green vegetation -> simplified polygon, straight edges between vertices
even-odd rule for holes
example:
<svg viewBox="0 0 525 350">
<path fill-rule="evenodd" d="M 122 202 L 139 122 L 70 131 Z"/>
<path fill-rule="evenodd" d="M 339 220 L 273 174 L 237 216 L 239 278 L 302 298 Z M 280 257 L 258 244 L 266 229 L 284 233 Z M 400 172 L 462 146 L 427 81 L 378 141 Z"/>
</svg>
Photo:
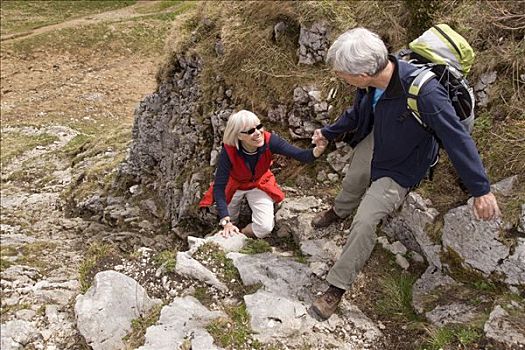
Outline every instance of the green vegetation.
<svg viewBox="0 0 525 350">
<path fill-rule="evenodd" d="M 415 277 L 404 273 L 397 273 L 385 277 L 379 282 L 382 287 L 382 294 L 376 305 L 379 312 L 384 315 L 388 315 L 389 317 L 401 319 L 401 320 L 414 321 L 418 320 L 418 317 L 415 313 L 411 305 L 412 297 L 412 287 L 415 281 Z"/>
<path fill-rule="evenodd" d="M 448 348 L 456 343 L 463 348 L 477 341 L 482 336 L 482 330 L 474 328 L 470 326 L 456 325 L 448 325 L 444 327 L 427 329 L 429 335 L 428 339 L 423 347 L 424 350 L 438 350 Z"/>
<path fill-rule="evenodd" d="M 219 246 L 214 243 L 206 243 L 200 247 L 193 257 L 209 268 L 213 268 L 217 269 L 219 279 L 221 279 L 224 283 L 229 284 L 239 285 L 240 277 L 238 270 L 234 265 L 231 259 L 227 258 L 225 253 Z"/>
<path fill-rule="evenodd" d="M 0 309 L 0 316 L 2 316 L 5 314 L 13 314 L 18 311 L 21 310 L 26 309 L 30 309 L 32 305 L 29 303 L 21 303 L 15 305 L 5 306 Z"/>
<path fill-rule="evenodd" d="M 3 271 L 13 265 L 12 264 L 10 261 L 3 258 L 0 258 L 0 271 Z"/>
<path fill-rule="evenodd" d="M 247 254 L 257 254 L 266 252 L 270 252 L 272 251 L 272 247 L 271 246 L 267 241 L 259 239 L 255 240 L 256 239 L 248 239 L 246 244 L 244 248 L 240 251 L 240 253 Z"/>
<path fill-rule="evenodd" d="M 134 349 L 144 344 L 145 336 L 146 331 L 148 327 L 153 326 L 159 319 L 163 304 L 154 305 L 147 315 L 133 320 L 131 322 L 131 329 L 130 333 L 123 338 L 126 344 L 128 349 Z"/>
<path fill-rule="evenodd" d="M 38 146 L 46 146 L 58 140 L 57 136 L 45 133 L 34 135 L 29 135 L 18 132 L 2 132 L 0 144 L 1 151 L 0 160 L 3 167 L 14 158 Z"/>
<path fill-rule="evenodd" d="M 70 157 L 74 157 L 78 154 L 86 151 L 87 147 L 89 143 L 94 137 L 84 134 L 78 134 L 65 145 L 61 150 L 64 154 Z"/>
<path fill-rule="evenodd" d="M 176 253 L 172 251 L 169 250 L 165 250 L 155 255 L 153 259 L 156 265 L 159 266 L 164 266 L 167 272 L 172 272 L 175 270 L 176 262 Z"/>
<path fill-rule="evenodd" d="M 82 0 L 78 1 L 2 1 L 1 8 L 1 36 L 5 35 L 24 32 L 44 26 L 59 23 L 69 19 L 116 9 L 134 4 L 136 0 Z"/>
<path fill-rule="evenodd" d="M 237 349 L 244 349 L 250 347 L 254 349 L 261 349 L 261 345 L 257 340 L 252 340 L 251 344 L 246 343 L 251 339 L 251 330 L 249 326 L 249 317 L 245 305 L 241 304 L 240 306 L 228 308 L 225 310 L 228 316 L 228 319 L 216 319 L 205 328 L 208 330 L 219 346 Z"/>
<path fill-rule="evenodd" d="M 112 245 L 106 244 L 94 243 L 88 248 L 83 261 L 79 269 L 79 279 L 81 286 L 81 293 L 85 293 L 89 288 L 96 273 L 96 269 L 99 264 L 109 257 L 115 255 Z"/>
<path fill-rule="evenodd" d="M 61 52 L 73 53 L 77 51 L 84 52 L 87 56 L 100 54 L 104 52 L 111 52 L 115 54 L 131 54 L 150 55 L 154 53 L 161 54 L 164 46 L 164 38 L 169 28 L 169 22 L 158 23 L 158 19 L 148 21 L 126 21 L 110 24 L 103 23 L 80 27 L 65 28 L 47 33 L 40 34 L 26 39 L 5 44 L 10 47 L 18 54 L 26 54 L 38 50 L 55 50 Z"/>
<path fill-rule="evenodd" d="M 43 256 L 52 254 L 58 245 L 55 243 L 39 241 L 37 242 L 25 244 L 17 248 L 18 255 L 15 261 L 16 264 L 25 265 L 33 267 L 37 269 L 44 274 L 49 271 L 51 271 L 57 267 L 43 261 L 42 261 L 41 257 Z"/>
<path fill-rule="evenodd" d="M 136 12 L 145 14 L 163 12 L 168 9 L 172 8 L 172 7 L 181 5 L 182 1 L 180 0 L 163 0 L 151 5 L 149 4 L 146 6 L 137 6 L 136 8 Z"/>
</svg>

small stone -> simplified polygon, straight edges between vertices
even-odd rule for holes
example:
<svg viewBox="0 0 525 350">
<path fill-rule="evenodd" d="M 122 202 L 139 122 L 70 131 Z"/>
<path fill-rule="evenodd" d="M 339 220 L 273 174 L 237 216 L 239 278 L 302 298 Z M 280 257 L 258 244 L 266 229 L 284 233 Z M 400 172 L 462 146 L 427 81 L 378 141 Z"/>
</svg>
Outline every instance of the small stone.
<svg viewBox="0 0 525 350">
<path fill-rule="evenodd" d="M 396 262 L 399 266 L 405 270 L 407 270 L 408 269 L 410 265 L 406 258 L 403 256 L 399 254 L 396 254 Z"/>
</svg>

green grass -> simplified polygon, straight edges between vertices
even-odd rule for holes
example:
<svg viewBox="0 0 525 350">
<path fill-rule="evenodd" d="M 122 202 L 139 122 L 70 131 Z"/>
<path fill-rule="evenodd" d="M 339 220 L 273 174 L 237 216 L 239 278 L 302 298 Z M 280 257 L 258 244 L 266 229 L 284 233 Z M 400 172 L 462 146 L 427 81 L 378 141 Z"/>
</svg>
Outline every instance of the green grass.
<svg viewBox="0 0 525 350">
<path fill-rule="evenodd" d="M 452 344 L 456 344 L 462 349 L 478 340 L 482 335 L 483 331 L 468 325 L 448 325 L 440 328 L 433 328 L 427 329 L 429 334 L 424 346 L 423 345 L 422 350 L 436 350 L 452 348 Z"/>
<path fill-rule="evenodd" d="M 151 5 L 138 7 L 134 10 L 138 13 L 146 14 L 151 13 L 161 12 L 178 5 L 181 5 L 182 1 L 180 0 L 163 0 Z"/>
<path fill-rule="evenodd" d="M 85 254 L 84 260 L 79 268 L 79 279 L 81 286 L 81 294 L 85 293 L 91 285 L 95 273 L 94 269 L 101 260 L 113 253 L 113 248 L 107 244 L 103 244 L 95 243 L 90 246 Z"/>
<path fill-rule="evenodd" d="M 169 250 L 165 250 L 155 255 L 153 259 L 156 265 L 160 267 L 160 266 L 164 265 L 164 268 L 165 266 L 167 272 L 172 272 L 175 270 L 176 262 L 176 253 L 172 251 Z"/>
<path fill-rule="evenodd" d="M 244 248 L 240 251 L 240 253 L 247 254 L 257 254 L 262 253 L 269 252 L 273 251 L 271 246 L 268 242 L 264 240 L 260 240 L 248 239 L 246 244 Z"/>
<path fill-rule="evenodd" d="M 41 260 L 41 257 L 51 254 L 56 250 L 57 244 L 48 242 L 36 242 L 32 243 L 26 244 L 17 249 L 20 253 L 15 262 L 18 264 L 30 266 L 34 267 L 42 273 L 53 270 L 56 266 L 51 265 L 46 262 Z"/>
<path fill-rule="evenodd" d="M 3 271 L 13 265 L 14 264 L 4 258 L 0 258 L 0 271 Z"/>
<path fill-rule="evenodd" d="M 414 276 L 402 273 L 396 273 L 385 277 L 381 280 L 379 282 L 382 287 L 382 294 L 376 305 L 377 309 L 379 313 L 394 318 L 411 321 L 417 321 L 418 317 L 414 311 L 411 304 L 412 298 L 412 287 L 416 279 Z"/>
<path fill-rule="evenodd" d="M 206 328 L 215 340 L 219 346 L 227 348 L 240 349 L 245 349 L 249 348 L 254 349 L 261 349 L 263 345 L 256 340 L 251 339 L 252 332 L 249 323 L 249 317 L 245 305 L 241 304 L 240 306 L 232 307 L 225 310 L 228 316 L 228 319 L 217 319 L 210 323 Z M 248 344 L 248 340 L 252 340 L 251 344 Z"/>
<path fill-rule="evenodd" d="M 76 136 L 67 143 L 61 150 L 61 152 L 62 152 L 68 156 L 73 157 L 74 157 L 78 154 L 86 150 L 87 147 L 89 142 L 93 139 L 93 137 L 88 135 L 83 134 L 79 134 Z"/>
<path fill-rule="evenodd" d="M 131 321 L 131 329 L 130 333 L 123 338 L 127 346 L 126 349 L 134 349 L 144 344 L 145 336 L 146 331 L 148 327 L 153 326 L 158 320 L 160 316 L 161 311 L 164 305 L 163 304 L 159 304 L 152 307 L 148 314 L 143 317 L 138 318 Z"/>
<path fill-rule="evenodd" d="M 124 55 L 137 55 L 149 56 L 162 54 L 164 47 L 164 39 L 170 28 L 169 18 L 156 18 L 146 19 L 124 21 L 110 24 L 102 23 L 92 25 L 61 29 L 51 32 L 45 33 L 11 43 L 6 43 L 5 48 L 12 48 L 16 54 L 27 55 L 32 52 L 42 50 L 63 52 L 73 54 L 97 55 L 103 52 Z"/>
<path fill-rule="evenodd" d="M 133 4 L 137 1 L 131 0 L 122 0 L 116 1 L 110 0 L 88 1 L 84 0 L 76 1 L 20 1 L 2 1 L 1 6 L 1 36 L 5 35 L 24 32 L 44 26 L 59 23 L 73 18 L 112 10 L 128 6 Z"/>
<path fill-rule="evenodd" d="M 213 243 L 206 243 L 200 247 L 198 251 L 194 254 L 194 258 L 203 263 L 209 267 L 214 267 L 219 271 L 218 276 L 224 283 L 231 284 L 232 279 L 236 281 L 236 282 L 240 281 L 240 277 L 239 273 L 237 269 L 234 265 L 232 260 L 226 257 L 225 253 L 217 244 Z M 205 261 L 210 260 L 212 261 L 209 264 Z"/>
<path fill-rule="evenodd" d="M 32 136 L 16 132 L 2 132 L 0 144 L 1 153 L 0 156 L 0 161 L 3 167 L 14 158 L 38 146 L 46 146 L 58 140 L 57 136 L 45 133 Z"/>
</svg>

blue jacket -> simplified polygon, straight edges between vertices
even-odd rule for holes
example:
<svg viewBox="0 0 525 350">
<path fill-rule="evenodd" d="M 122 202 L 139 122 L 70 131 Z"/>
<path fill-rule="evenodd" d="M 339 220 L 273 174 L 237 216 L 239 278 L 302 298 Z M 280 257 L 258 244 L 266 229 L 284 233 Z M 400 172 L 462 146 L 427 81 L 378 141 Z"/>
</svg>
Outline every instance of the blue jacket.
<svg viewBox="0 0 525 350">
<path fill-rule="evenodd" d="M 417 185 L 424 177 L 431 164 L 436 158 L 439 146 L 431 133 L 424 129 L 410 113 L 407 107 L 407 92 L 411 82 L 410 74 L 417 69 L 413 65 L 390 56 L 395 68 L 388 86 L 373 110 L 372 103 L 374 88 L 358 89 L 353 106 L 344 112 L 334 124 L 325 127 L 320 131 L 327 139 L 332 140 L 344 132 L 353 132 L 349 144 L 353 147 L 368 135 L 373 127 L 374 137 L 374 148 L 371 169 L 371 181 L 384 177 L 390 177 L 402 186 L 409 188 Z M 421 113 L 423 121 L 431 128 L 439 139 L 463 182 L 472 195 L 476 197 L 490 193 L 490 184 L 476 147 L 470 135 L 464 128 L 454 110 L 447 93 L 441 84 L 436 79 L 432 79 L 422 87 L 418 97 L 418 108 Z"/>
</svg>

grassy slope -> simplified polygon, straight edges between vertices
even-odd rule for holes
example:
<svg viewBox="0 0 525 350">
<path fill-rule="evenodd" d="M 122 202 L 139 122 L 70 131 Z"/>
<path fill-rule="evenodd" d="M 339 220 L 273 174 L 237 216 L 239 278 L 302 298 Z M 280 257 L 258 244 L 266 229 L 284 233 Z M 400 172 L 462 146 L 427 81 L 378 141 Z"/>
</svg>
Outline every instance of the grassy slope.
<svg viewBox="0 0 525 350">
<path fill-rule="evenodd" d="M 3 1 L 1 7 L 1 34 L 6 35 L 25 32 L 34 29 L 48 25 L 59 23 L 69 19 L 116 9 L 134 4 L 136 0 L 110 0 L 100 1 L 102 0 L 88 1 L 84 0 L 78 1 L 26 1 L 19 0 L 15 1 Z"/>
</svg>

